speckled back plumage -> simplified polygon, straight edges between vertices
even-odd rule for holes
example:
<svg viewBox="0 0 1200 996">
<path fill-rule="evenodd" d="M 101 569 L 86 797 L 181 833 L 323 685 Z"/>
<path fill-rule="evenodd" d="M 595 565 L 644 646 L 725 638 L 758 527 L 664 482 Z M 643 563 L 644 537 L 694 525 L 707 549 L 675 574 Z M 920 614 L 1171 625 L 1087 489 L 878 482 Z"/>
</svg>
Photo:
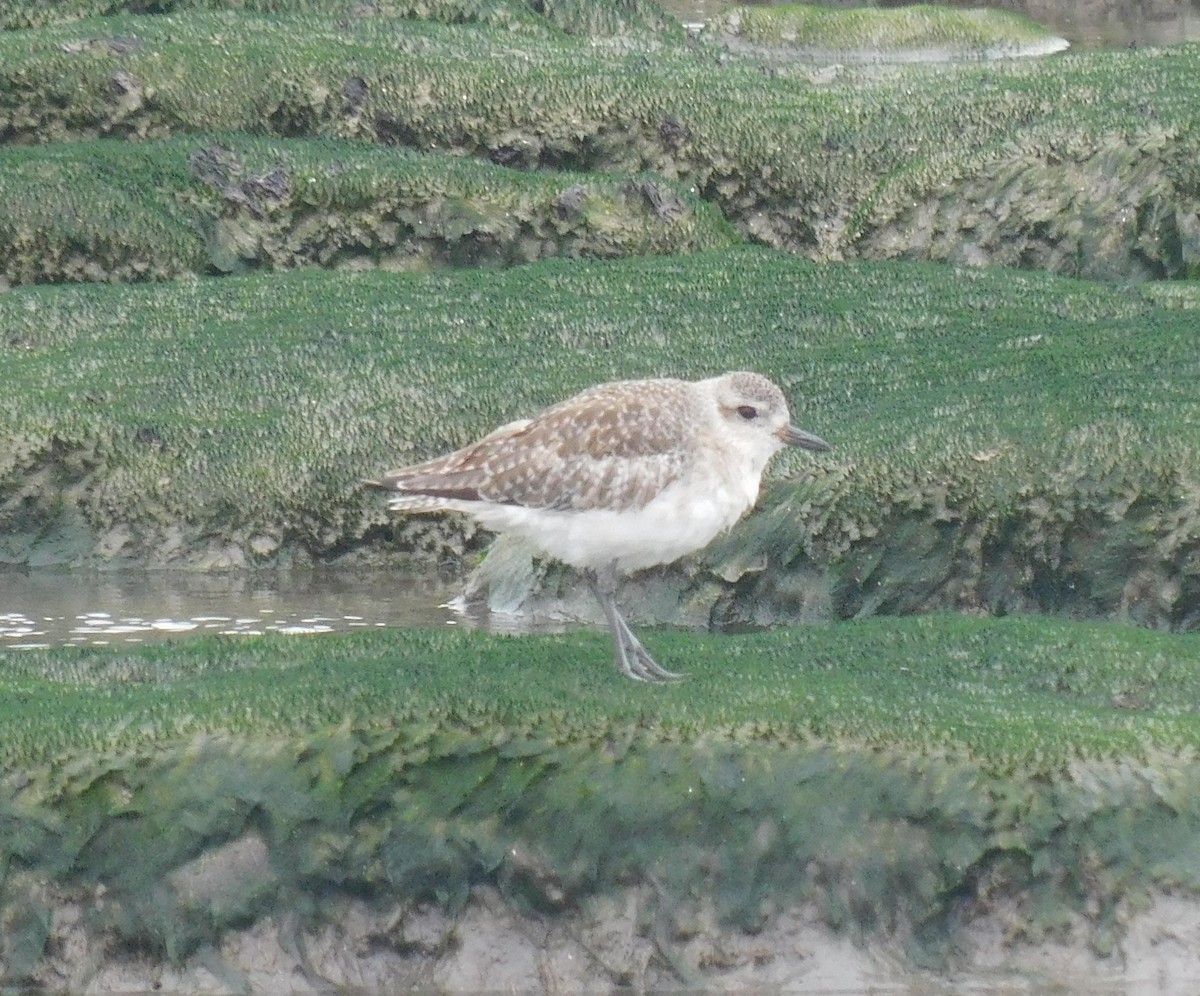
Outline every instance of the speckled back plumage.
<svg viewBox="0 0 1200 996">
<path fill-rule="evenodd" d="M 690 444 L 704 418 L 688 382 L 661 379 L 610 383 L 596 386 L 545 410 L 531 420 L 513 423 L 462 449 L 432 461 L 388 473 L 377 483 L 396 492 L 391 507 L 406 511 L 432 511 L 460 501 L 481 501 L 559 511 L 611 510 L 620 511 L 641 508 L 679 478 L 695 454 Z"/>
</svg>

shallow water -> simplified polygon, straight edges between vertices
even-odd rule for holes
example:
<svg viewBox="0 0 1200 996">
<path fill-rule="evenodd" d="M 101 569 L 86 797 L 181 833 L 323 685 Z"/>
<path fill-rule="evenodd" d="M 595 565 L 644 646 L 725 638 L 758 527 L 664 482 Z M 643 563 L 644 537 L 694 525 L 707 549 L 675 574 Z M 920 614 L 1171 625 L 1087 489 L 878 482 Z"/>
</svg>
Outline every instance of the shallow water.
<svg viewBox="0 0 1200 996">
<path fill-rule="evenodd" d="M 1074 48 L 1096 49 L 1167 45 L 1200 40 L 1200 0 L 1115 0 L 1111 2 L 1075 3 L 1058 3 L 1051 0 L 1027 0 L 1023 3 L 979 2 L 950 3 L 946 6 L 1003 8 L 1023 13 L 1069 41 Z M 695 28 L 739 5 L 738 0 L 663 0 L 664 6 L 687 26 Z M 863 0 L 862 3 L 828 3 L 827 6 L 901 6 L 894 0 Z M 772 0 L 755 2 L 751 0 L 751 6 L 775 6 L 797 0 Z"/>
<path fill-rule="evenodd" d="M 234 636 L 273 633 L 303 635 L 351 631 L 364 628 L 456 625 L 466 621 L 446 605 L 458 589 L 447 580 L 434 577 L 404 577 L 391 573 L 325 569 L 290 573 L 210 573 L 127 571 L 102 573 L 61 570 L 0 572 L 0 649 L 36 649 L 65 644 L 102 645 L 131 644 L 187 636 L 219 634 Z"/>
</svg>

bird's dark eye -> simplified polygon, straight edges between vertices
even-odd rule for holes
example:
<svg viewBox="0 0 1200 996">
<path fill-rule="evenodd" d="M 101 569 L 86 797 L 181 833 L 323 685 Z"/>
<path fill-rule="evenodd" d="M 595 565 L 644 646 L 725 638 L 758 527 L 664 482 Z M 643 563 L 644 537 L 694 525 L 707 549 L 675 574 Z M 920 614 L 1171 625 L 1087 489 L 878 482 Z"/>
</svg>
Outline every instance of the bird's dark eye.
<svg viewBox="0 0 1200 996">
<path fill-rule="evenodd" d="M 736 411 L 739 416 L 746 420 L 752 420 L 758 417 L 758 410 L 752 406 L 745 405 L 737 407 Z"/>
</svg>

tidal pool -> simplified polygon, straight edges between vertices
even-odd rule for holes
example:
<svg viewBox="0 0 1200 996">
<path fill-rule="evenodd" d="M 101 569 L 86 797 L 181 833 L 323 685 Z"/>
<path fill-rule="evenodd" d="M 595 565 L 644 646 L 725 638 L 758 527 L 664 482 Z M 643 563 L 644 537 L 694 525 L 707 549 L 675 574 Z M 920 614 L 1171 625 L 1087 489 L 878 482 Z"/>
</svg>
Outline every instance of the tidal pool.
<svg viewBox="0 0 1200 996">
<path fill-rule="evenodd" d="M 953 7 L 990 6 L 1023 14 L 1066 39 L 1076 48 L 1098 49 L 1177 44 L 1200 40 L 1200 0 L 1091 0 L 1087 2 L 1064 4 L 1054 0 L 1004 0 L 987 4 L 969 0 L 965 2 L 944 4 Z M 688 27 L 694 29 L 740 5 L 736 0 L 663 0 L 664 7 Z M 903 6 L 896 0 L 878 0 L 876 4 L 831 0 L 823 6 Z M 751 0 L 750 6 L 776 6 L 796 0 Z"/>
<path fill-rule="evenodd" d="M 447 578 L 398 575 L 392 572 L 321 569 L 286 573 L 206 573 L 135 571 L 103 572 L 57 570 L 0 572 L 0 649 L 37 649 L 66 644 L 105 645 L 136 643 L 175 637 L 217 634 L 235 636 L 269 633 L 308 635 L 375 627 L 456 625 L 466 620 L 446 605 L 458 590 Z"/>
</svg>

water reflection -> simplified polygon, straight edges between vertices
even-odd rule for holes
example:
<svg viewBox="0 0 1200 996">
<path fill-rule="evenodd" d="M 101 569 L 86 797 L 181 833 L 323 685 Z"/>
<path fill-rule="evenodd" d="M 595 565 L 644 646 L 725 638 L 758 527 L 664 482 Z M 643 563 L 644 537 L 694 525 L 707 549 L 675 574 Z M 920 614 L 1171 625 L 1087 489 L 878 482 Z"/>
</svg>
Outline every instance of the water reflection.
<svg viewBox="0 0 1200 996">
<path fill-rule="evenodd" d="M 186 635 L 219 634 L 233 636 L 273 633 L 300 635 L 346 631 L 374 627 L 450 625 L 462 619 L 446 605 L 457 589 L 446 580 L 432 577 L 400 577 L 390 572 L 366 572 L 328 569 L 299 572 L 262 574 L 195 574 L 180 572 L 124 572 L 102 573 L 63 571 L 0 572 L 0 649 L 38 649 L 60 644 L 131 644 Z"/>
<path fill-rule="evenodd" d="M 1022 13 L 1070 41 L 1073 47 L 1095 49 L 1153 45 L 1168 45 L 1200 40 L 1200 0 L 1092 0 L 1086 3 L 1062 3 L 1058 0 L 963 0 L 946 6 L 969 7 L 985 6 Z M 738 0 L 664 0 L 664 6 L 686 25 L 695 28 L 739 5 Z M 903 0 L 826 0 L 823 6 L 886 7 L 904 6 Z M 771 6 L 795 0 L 750 0 L 752 5 Z"/>
</svg>

